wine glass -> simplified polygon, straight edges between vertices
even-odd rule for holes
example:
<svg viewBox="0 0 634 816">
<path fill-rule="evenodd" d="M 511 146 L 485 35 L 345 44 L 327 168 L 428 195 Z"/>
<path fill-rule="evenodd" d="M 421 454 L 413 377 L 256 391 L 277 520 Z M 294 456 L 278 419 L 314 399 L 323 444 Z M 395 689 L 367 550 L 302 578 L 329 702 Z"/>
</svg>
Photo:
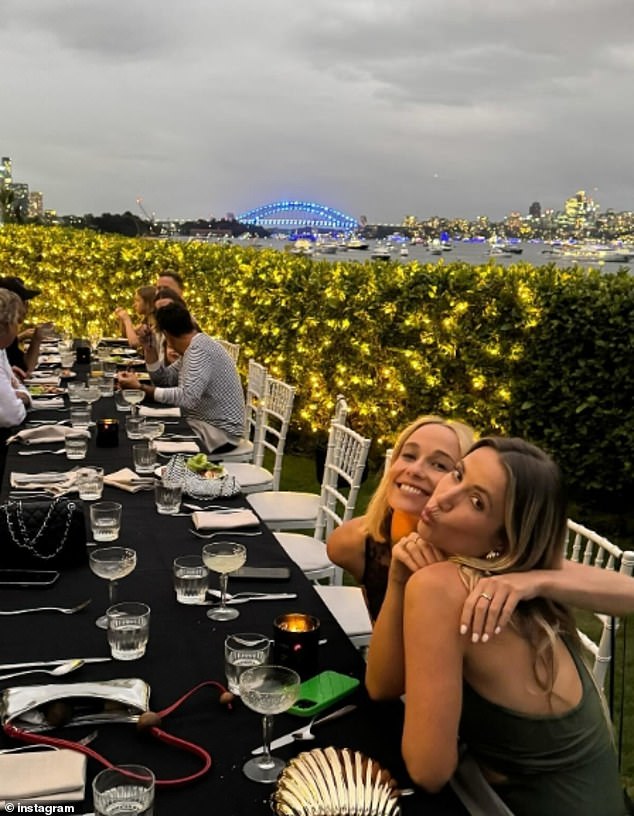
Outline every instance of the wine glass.
<svg viewBox="0 0 634 816">
<path fill-rule="evenodd" d="M 247 778 L 257 782 L 274 783 L 287 763 L 283 760 L 272 756 L 269 747 L 272 730 L 273 716 L 290 708 L 298 698 L 301 680 L 298 674 L 287 667 L 263 664 L 245 670 L 240 677 L 239 684 L 240 697 L 246 706 L 263 715 L 262 721 L 263 731 L 263 754 L 247 761 L 242 769 Z"/>
<path fill-rule="evenodd" d="M 97 576 L 108 580 L 109 602 L 108 606 L 112 606 L 116 601 L 118 580 L 128 575 L 135 569 L 137 556 L 134 549 L 118 546 L 93 549 L 89 555 L 89 565 L 92 572 Z M 96 620 L 96 625 L 103 630 L 108 628 L 108 617 L 104 614 Z"/>
<path fill-rule="evenodd" d="M 165 426 L 164 422 L 157 421 L 151 420 L 153 421 L 146 420 L 140 427 L 141 437 L 148 440 L 148 445 L 151 447 L 154 440 L 162 436 L 165 430 Z"/>
<path fill-rule="evenodd" d="M 125 402 L 131 405 L 131 416 L 135 416 L 138 415 L 138 404 L 144 400 L 145 393 L 142 389 L 132 388 L 124 388 L 122 391 L 122 396 Z"/>
<path fill-rule="evenodd" d="M 204 563 L 210 570 L 219 573 L 219 579 L 221 596 L 219 605 L 207 611 L 207 617 L 213 620 L 218 620 L 222 621 L 231 620 L 239 616 L 239 611 L 233 607 L 227 607 L 226 602 L 226 595 L 228 574 L 240 568 L 246 562 L 247 554 L 246 547 L 236 542 L 212 542 L 204 545 L 202 551 L 202 559 Z"/>
</svg>

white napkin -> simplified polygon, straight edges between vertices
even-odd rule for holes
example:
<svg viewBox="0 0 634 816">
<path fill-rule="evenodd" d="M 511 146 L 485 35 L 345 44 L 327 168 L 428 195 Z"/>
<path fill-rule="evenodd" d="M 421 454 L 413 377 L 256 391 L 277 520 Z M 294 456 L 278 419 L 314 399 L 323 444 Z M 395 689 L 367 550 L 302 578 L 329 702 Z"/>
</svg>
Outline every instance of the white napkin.
<svg viewBox="0 0 634 816">
<path fill-rule="evenodd" d="M 77 477 L 77 471 L 75 469 L 65 472 L 26 473 L 16 472 L 10 473 L 10 487 L 24 490 L 39 489 L 44 489 L 51 493 L 58 495 L 71 491 L 75 485 Z"/>
<path fill-rule="evenodd" d="M 24 381 L 26 385 L 59 385 L 60 381 L 60 377 L 52 374 L 51 372 L 41 371 L 43 372 L 33 372 L 31 376 Z"/>
<path fill-rule="evenodd" d="M 17 800 L 38 802 L 62 800 L 75 801 L 84 799 L 84 793 L 87 757 L 82 753 L 67 749 L 9 753 L 0 756 L 0 799 L 12 803 Z M 4 801 L 0 801 L 0 806 L 4 806 Z"/>
<path fill-rule="evenodd" d="M 52 443 L 63 442 L 67 435 L 90 438 L 90 430 L 62 425 L 52 424 L 50 425 L 42 425 L 36 428 L 23 429 L 16 434 L 8 438 L 6 442 L 20 441 L 27 445 L 45 443 L 47 444 Z"/>
<path fill-rule="evenodd" d="M 64 408 L 64 401 L 62 397 L 52 397 L 50 398 L 38 399 L 37 401 L 32 403 L 31 410 L 37 410 L 55 408 Z"/>
<path fill-rule="evenodd" d="M 104 475 L 104 484 L 121 489 L 127 492 L 135 493 L 142 490 L 147 489 L 149 482 L 146 480 L 151 478 L 151 476 L 145 477 L 141 477 L 129 468 L 123 468 L 113 473 Z M 138 481 L 141 479 L 145 480 L 143 482 Z"/>
<path fill-rule="evenodd" d="M 180 442 L 164 440 L 154 440 L 154 446 L 157 451 L 161 453 L 196 453 L 200 451 L 199 445 L 194 441 L 184 441 Z"/>
<path fill-rule="evenodd" d="M 197 511 L 192 514 L 192 519 L 196 529 L 209 530 L 220 530 L 258 526 L 260 522 L 257 516 L 251 510 L 246 509 L 233 512 L 224 511 Z"/>
<path fill-rule="evenodd" d="M 157 408 L 145 406 L 140 406 L 139 413 L 141 416 L 152 417 L 178 417 L 182 414 L 178 406 L 171 407 Z"/>
</svg>

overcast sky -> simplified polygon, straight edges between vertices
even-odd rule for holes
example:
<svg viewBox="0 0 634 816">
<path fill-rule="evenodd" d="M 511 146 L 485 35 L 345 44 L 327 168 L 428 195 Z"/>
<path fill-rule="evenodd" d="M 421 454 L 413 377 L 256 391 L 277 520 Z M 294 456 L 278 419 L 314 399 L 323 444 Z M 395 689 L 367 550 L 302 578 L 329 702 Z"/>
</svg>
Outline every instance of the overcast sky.
<svg viewBox="0 0 634 816">
<path fill-rule="evenodd" d="M 135 211 L 138 196 L 156 217 L 222 217 L 286 197 L 320 202 L 374 222 L 400 222 L 406 214 L 498 218 L 513 210 L 526 212 L 532 200 L 556 209 L 577 189 L 586 189 L 604 208 L 634 209 L 633 160 L 634 0 L 229 0 L 112 0 L 0 0 L 0 154 L 12 158 L 14 179 L 44 193 L 44 206 L 65 214 Z"/>
</svg>

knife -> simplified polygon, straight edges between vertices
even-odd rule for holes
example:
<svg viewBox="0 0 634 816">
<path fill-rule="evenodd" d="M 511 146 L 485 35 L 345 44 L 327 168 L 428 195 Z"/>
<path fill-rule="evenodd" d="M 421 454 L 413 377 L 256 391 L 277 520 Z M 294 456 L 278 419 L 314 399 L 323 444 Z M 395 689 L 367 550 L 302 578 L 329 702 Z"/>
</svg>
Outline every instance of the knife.
<svg viewBox="0 0 634 816">
<path fill-rule="evenodd" d="M 357 708 L 356 704 L 350 704 L 338 709 L 333 712 L 313 721 L 312 726 L 315 726 L 321 723 L 341 717 Z M 297 728 L 283 736 L 277 738 L 270 743 L 269 750 L 274 750 L 296 741 L 294 734 L 302 730 L 301 728 Z M 263 753 L 263 745 L 252 750 L 252 755 L 259 755 Z"/>
<path fill-rule="evenodd" d="M 33 668 L 51 666 L 55 666 L 59 664 L 69 662 L 75 658 L 64 658 L 66 659 L 61 659 L 45 661 L 37 661 L 18 663 L 0 664 L 0 670 L 6 670 L 28 668 Z M 110 657 L 90 657 L 88 658 L 82 658 L 83 663 L 97 663 L 106 662 L 113 659 Z"/>
</svg>

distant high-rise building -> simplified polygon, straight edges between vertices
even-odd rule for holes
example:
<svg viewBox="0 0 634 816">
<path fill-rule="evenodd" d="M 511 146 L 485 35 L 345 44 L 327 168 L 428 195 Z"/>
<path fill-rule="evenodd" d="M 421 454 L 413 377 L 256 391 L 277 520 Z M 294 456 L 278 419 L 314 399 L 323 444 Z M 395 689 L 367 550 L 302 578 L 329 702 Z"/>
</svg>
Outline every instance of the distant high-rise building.
<svg viewBox="0 0 634 816">
<path fill-rule="evenodd" d="M 541 218 L 542 211 L 541 210 L 541 206 L 540 202 L 536 201 L 530 205 L 529 209 L 529 213 L 532 217 L 537 218 Z"/>
<path fill-rule="evenodd" d="M 8 157 L 2 157 L 0 161 L 0 189 L 8 187 L 12 182 L 12 174 L 11 159 Z"/>
<path fill-rule="evenodd" d="M 43 199 L 43 194 L 38 191 L 31 191 L 28 196 L 28 217 L 36 219 L 38 218 L 42 218 L 44 214 Z"/>
<path fill-rule="evenodd" d="M 12 191 L 14 196 L 13 203 L 13 208 L 15 213 L 25 217 L 28 215 L 29 207 L 29 184 L 12 182 L 7 187 Z"/>
</svg>

